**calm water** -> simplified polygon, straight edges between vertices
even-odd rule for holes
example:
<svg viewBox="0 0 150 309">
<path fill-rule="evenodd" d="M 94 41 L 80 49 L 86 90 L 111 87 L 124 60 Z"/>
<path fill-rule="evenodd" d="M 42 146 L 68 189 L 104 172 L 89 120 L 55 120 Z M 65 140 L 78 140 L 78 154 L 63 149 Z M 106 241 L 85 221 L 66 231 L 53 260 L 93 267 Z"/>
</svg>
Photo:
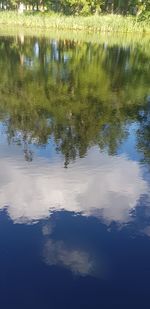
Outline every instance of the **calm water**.
<svg viewBox="0 0 150 309">
<path fill-rule="evenodd" d="M 19 36 L 10 37 L 0 36 L 0 308 L 5 309 L 115 309 L 150 309 L 150 137 L 150 61 L 149 44 L 112 42 L 86 43 L 75 40 L 29 37 Z"/>
</svg>

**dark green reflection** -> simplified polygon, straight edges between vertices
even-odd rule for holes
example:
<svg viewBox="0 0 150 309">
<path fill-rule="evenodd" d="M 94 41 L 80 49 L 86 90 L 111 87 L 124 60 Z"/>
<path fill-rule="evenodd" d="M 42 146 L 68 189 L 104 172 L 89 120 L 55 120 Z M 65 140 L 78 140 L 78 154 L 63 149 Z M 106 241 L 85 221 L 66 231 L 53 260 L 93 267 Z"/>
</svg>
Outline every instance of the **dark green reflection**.
<svg viewBox="0 0 150 309">
<path fill-rule="evenodd" d="M 120 144 L 127 136 L 127 124 L 138 121 L 139 125 L 137 146 L 143 149 L 147 156 L 150 157 L 149 138 L 150 132 L 148 120 L 150 85 L 150 56 L 148 52 L 148 45 L 138 45 L 126 46 L 84 43 L 66 40 L 54 40 L 46 38 L 30 38 L 22 36 L 11 37 L 1 37 L 0 42 L 0 116 L 6 125 L 9 142 L 16 142 L 23 145 L 26 160 L 32 160 L 32 153 L 29 149 L 29 144 L 34 142 L 39 145 L 46 145 L 50 137 L 55 137 L 56 149 L 64 155 L 65 167 L 78 156 L 83 157 L 91 145 L 99 145 L 100 149 L 105 149 L 111 154 L 115 154 Z"/>
</svg>

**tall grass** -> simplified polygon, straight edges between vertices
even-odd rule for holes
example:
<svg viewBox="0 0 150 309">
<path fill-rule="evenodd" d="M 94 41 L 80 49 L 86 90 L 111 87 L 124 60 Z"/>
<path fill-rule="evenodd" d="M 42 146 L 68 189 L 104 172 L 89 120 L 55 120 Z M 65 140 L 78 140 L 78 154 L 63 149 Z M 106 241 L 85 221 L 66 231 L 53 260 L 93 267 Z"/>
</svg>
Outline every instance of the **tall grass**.
<svg viewBox="0 0 150 309">
<path fill-rule="evenodd" d="M 3 25 L 9 26 L 26 27 L 30 28 L 43 29 L 48 29 L 55 28 L 53 29 L 72 30 L 85 30 L 89 32 L 120 32 L 124 33 L 141 32 L 150 33 L 150 19 L 145 20 L 141 20 L 135 17 L 129 16 L 112 15 L 90 16 L 86 17 L 76 16 L 67 16 L 51 13 L 30 13 L 18 14 L 20 13 L 10 11 L 4 12 L 0 11 L 0 27 L 5 26 Z"/>
</svg>

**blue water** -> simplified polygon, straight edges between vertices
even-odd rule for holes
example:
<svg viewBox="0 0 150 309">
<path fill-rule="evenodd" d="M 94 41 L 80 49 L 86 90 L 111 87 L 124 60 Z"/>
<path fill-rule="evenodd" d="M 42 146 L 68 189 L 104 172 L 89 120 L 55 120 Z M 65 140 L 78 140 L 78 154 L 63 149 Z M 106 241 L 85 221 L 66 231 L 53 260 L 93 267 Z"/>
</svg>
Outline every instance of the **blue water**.
<svg viewBox="0 0 150 309">
<path fill-rule="evenodd" d="M 148 70 L 150 63 L 144 48 L 136 49 L 136 45 L 125 49 L 119 45 L 107 46 L 70 41 L 39 38 L 21 37 L 0 37 L 0 212 L 0 308 L 5 309 L 100 309 L 119 309 L 150 309 L 150 195 L 149 108 L 150 81 Z M 119 60 L 112 78 L 112 72 L 116 59 Z M 92 56 L 89 61 L 89 51 Z"/>
</svg>

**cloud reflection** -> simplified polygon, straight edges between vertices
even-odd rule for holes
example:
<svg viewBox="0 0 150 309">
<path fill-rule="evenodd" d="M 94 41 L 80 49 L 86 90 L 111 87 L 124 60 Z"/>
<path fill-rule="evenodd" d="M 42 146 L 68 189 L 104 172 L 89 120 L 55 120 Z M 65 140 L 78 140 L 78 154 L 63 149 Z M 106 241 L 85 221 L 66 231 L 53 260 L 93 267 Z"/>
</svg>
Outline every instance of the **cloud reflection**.
<svg viewBox="0 0 150 309">
<path fill-rule="evenodd" d="M 67 248 L 63 242 L 64 241 L 60 241 L 54 242 L 52 240 L 48 240 L 45 245 L 44 248 L 43 257 L 44 255 L 44 260 L 49 266 L 58 265 L 62 266 L 70 270 L 75 274 L 83 276 L 90 274 L 90 275 L 94 274 L 94 261 L 91 259 L 89 254 L 83 251 L 75 249 L 71 249 Z"/>
<path fill-rule="evenodd" d="M 16 156 L 11 153 L 10 157 L 1 156 L 0 161 L 0 202 L 1 208 L 7 205 L 7 210 L 9 215 L 14 222 L 20 222 L 28 223 L 42 219 L 47 218 L 53 210 L 60 210 L 64 209 L 68 211 L 79 212 L 86 216 L 94 216 L 103 218 L 106 222 L 115 221 L 122 223 L 127 222 L 131 219 L 130 212 L 135 207 L 141 195 L 147 193 L 148 189 L 147 182 L 142 177 L 140 167 L 138 163 L 127 159 L 125 156 L 110 156 L 100 152 L 95 148 L 89 152 L 86 158 L 80 159 L 75 163 L 70 165 L 68 169 L 64 169 L 61 161 L 50 164 L 47 160 L 40 158 L 29 164 L 21 159 L 21 155 Z"/>
</svg>

